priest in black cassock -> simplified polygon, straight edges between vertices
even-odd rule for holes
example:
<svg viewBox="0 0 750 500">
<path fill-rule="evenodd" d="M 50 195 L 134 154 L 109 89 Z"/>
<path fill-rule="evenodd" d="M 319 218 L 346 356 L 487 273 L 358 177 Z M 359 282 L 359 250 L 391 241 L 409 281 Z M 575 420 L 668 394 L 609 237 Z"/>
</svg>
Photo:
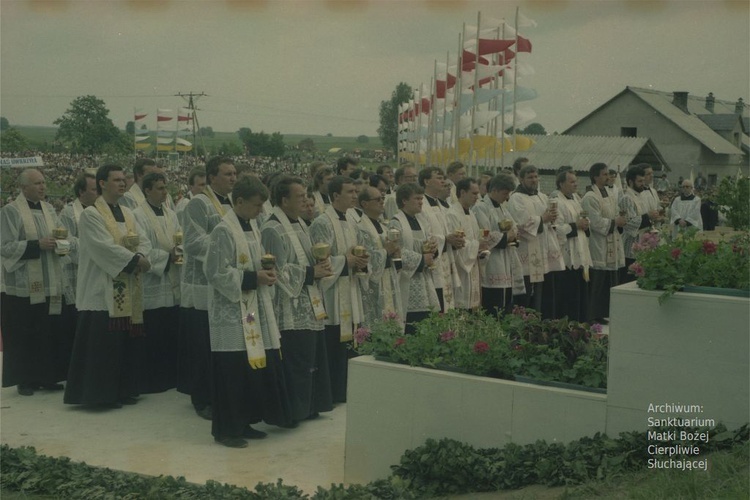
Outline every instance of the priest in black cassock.
<svg viewBox="0 0 750 500">
<path fill-rule="evenodd" d="M 204 419 L 211 420 L 211 354 L 208 315 L 208 284 L 204 269 L 204 264 L 210 233 L 232 207 L 230 195 L 237 178 L 236 170 L 232 160 L 226 157 L 213 157 L 206 164 L 207 187 L 202 194 L 195 195 L 184 210 L 183 221 L 185 263 L 183 267 L 180 307 L 180 352 L 178 382 L 177 388 L 179 392 L 189 394 L 196 413 Z"/>
<path fill-rule="evenodd" d="M 263 224 L 261 242 L 264 250 L 276 257 L 277 277 L 274 307 L 281 335 L 281 346 L 284 358 L 284 369 L 291 402 L 293 420 L 298 421 L 317 417 L 319 412 L 332 411 L 332 399 L 324 331 L 324 321 L 327 316 L 318 282 L 322 278 L 332 275 L 330 258 L 318 262 L 314 259 L 308 227 L 300 217 L 307 204 L 306 190 L 301 178 L 284 176 L 274 183 L 272 196 L 273 212 Z"/>
<path fill-rule="evenodd" d="M 5 293 L 3 297 L 3 342 L 4 356 L 2 385 L 6 387 L 17 385 L 18 394 L 25 396 L 33 395 L 36 389 L 60 390 L 64 387 L 56 382 L 65 378 L 56 368 L 66 361 L 61 359 L 60 340 L 68 336 L 62 329 L 61 313 L 63 306 L 63 290 L 61 258 L 55 251 L 57 244 L 52 231 L 61 225 L 52 205 L 44 201 L 46 186 L 43 174 L 36 169 L 26 169 L 19 175 L 18 181 L 21 191 L 14 201 L 2 209 L 0 230 L 3 282 Z"/>
<path fill-rule="evenodd" d="M 65 404 L 80 404 L 119 408 L 124 404 L 135 404 L 137 392 L 135 376 L 134 350 L 136 338 L 143 334 L 143 303 L 141 275 L 152 267 L 145 256 L 149 251 L 148 239 L 137 232 L 135 219 L 130 210 L 117 204 L 125 193 L 125 176 L 121 167 L 116 165 L 104 165 L 97 170 L 96 179 L 99 196 L 93 205 L 84 210 L 79 221 L 79 264 L 76 296 L 79 313 L 76 334 L 64 400 Z"/>
</svg>

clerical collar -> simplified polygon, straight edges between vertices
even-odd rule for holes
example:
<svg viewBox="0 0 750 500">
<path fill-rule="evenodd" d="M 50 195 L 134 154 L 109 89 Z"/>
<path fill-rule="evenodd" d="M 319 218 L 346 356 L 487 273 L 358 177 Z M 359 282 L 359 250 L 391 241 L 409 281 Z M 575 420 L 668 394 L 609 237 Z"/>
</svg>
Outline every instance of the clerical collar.
<svg viewBox="0 0 750 500">
<path fill-rule="evenodd" d="M 237 215 L 237 218 L 243 231 L 246 232 L 251 232 L 252 228 L 251 224 L 249 220 L 245 220 Z"/>
<path fill-rule="evenodd" d="M 607 197 L 609 196 L 607 192 L 606 188 L 599 188 L 600 192 L 602 197 Z"/>
<path fill-rule="evenodd" d="M 516 192 L 523 194 L 530 195 L 528 196 L 533 196 L 538 194 L 538 190 L 536 189 L 532 189 L 526 188 L 523 184 L 519 184 L 517 188 L 516 187 Z"/>
<path fill-rule="evenodd" d="M 34 202 L 27 199 L 27 203 L 28 203 L 30 209 L 42 210 L 40 209 L 42 209 L 41 202 L 41 201 L 38 202 Z"/>
<path fill-rule="evenodd" d="M 373 218 L 368 216 L 372 223 L 379 235 L 380 234 L 384 231 L 383 230 L 382 227 L 380 223 L 377 219 L 373 219 Z"/>
<path fill-rule="evenodd" d="M 327 205 L 330 204 L 330 199 L 329 195 L 325 194 L 321 192 L 321 194 L 320 192 L 323 202 L 323 203 Z"/>
<path fill-rule="evenodd" d="M 493 206 L 493 207 L 497 208 L 501 206 L 502 205 L 493 199 L 494 198 L 488 197 L 490 200 Z"/>
<path fill-rule="evenodd" d="M 334 208 L 339 220 L 342 221 L 347 221 L 346 216 L 346 214 Z"/>
<path fill-rule="evenodd" d="M 680 198 L 683 201 L 690 201 L 694 199 L 695 198 L 695 194 L 688 195 L 690 196 L 681 195 Z"/>
<path fill-rule="evenodd" d="M 219 194 L 214 191 L 214 193 L 217 199 L 220 203 L 221 204 L 228 205 L 232 206 L 231 201 L 228 196 L 223 196 Z"/>
<path fill-rule="evenodd" d="M 462 207 L 465 215 L 470 215 L 470 210 Z"/>
<path fill-rule="evenodd" d="M 439 205 L 438 200 L 437 198 L 434 198 L 426 194 L 424 196 L 427 200 L 430 206 L 437 206 Z"/>
<path fill-rule="evenodd" d="M 111 210 L 115 220 L 118 222 L 124 223 L 125 221 L 124 215 L 121 208 L 118 204 L 111 204 L 107 203 L 110 209 Z"/>
<path fill-rule="evenodd" d="M 574 198 L 573 194 L 569 194 L 571 195 L 564 195 L 565 198 L 569 200 L 573 200 Z"/>
<path fill-rule="evenodd" d="M 153 205 L 149 202 L 147 201 L 148 204 L 151 208 L 157 217 L 158 216 L 163 216 L 164 214 L 163 208 L 161 207 L 157 207 Z"/>
<path fill-rule="evenodd" d="M 420 230 L 422 229 L 418 221 L 415 216 L 412 216 L 404 212 L 411 229 L 414 230 Z"/>
</svg>

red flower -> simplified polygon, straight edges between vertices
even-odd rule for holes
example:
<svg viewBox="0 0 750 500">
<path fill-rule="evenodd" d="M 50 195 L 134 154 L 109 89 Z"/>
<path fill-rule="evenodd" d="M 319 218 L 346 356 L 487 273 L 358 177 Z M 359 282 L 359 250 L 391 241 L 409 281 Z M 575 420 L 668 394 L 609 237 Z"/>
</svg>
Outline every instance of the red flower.
<svg viewBox="0 0 750 500">
<path fill-rule="evenodd" d="M 702 249 L 704 253 L 708 255 L 713 254 L 715 254 L 717 250 L 717 246 L 714 242 L 707 240 L 706 239 L 703 243 L 703 247 Z"/>
<path fill-rule="evenodd" d="M 401 337 L 397 338 L 394 344 L 394 347 L 398 347 L 406 343 L 406 339 L 404 337 Z"/>
<path fill-rule="evenodd" d="M 678 259 L 681 254 L 681 249 L 679 248 L 674 248 L 673 250 L 672 248 L 671 255 L 674 260 Z"/>
<path fill-rule="evenodd" d="M 451 330 L 447 330 L 440 335 L 440 341 L 443 342 L 447 342 L 451 340 L 456 336 L 455 332 Z"/>
<path fill-rule="evenodd" d="M 475 353 L 482 354 L 487 352 L 490 350 L 490 346 L 485 342 L 481 341 L 477 341 L 474 346 L 473 349 Z"/>
<path fill-rule="evenodd" d="M 514 350 L 519 351 L 523 350 L 523 346 L 519 344 L 517 344 L 513 346 L 513 348 Z"/>
</svg>

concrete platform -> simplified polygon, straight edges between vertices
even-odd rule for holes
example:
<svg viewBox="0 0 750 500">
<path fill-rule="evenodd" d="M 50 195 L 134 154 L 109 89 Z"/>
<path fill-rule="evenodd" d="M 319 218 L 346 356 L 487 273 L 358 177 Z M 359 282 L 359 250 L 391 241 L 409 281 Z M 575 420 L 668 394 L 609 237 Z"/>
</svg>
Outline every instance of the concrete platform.
<svg viewBox="0 0 750 500">
<path fill-rule="evenodd" d="M 245 449 L 230 449 L 215 443 L 211 434 L 211 424 L 194 413 L 188 396 L 173 391 L 141 397 L 138 404 L 114 410 L 92 410 L 62 404 L 63 392 L 38 391 L 32 396 L 20 396 L 14 387 L 0 390 L 0 441 L 13 447 L 33 446 L 40 454 L 59 457 L 63 456 L 92 465 L 156 476 L 162 475 L 183 476 L 189 481 L 200 484 L 213 480 L 253 489 L 257 483 L 275 483 L 278 478 L 311 494 L 320 486 L 329 487 L 331 483 L 342 483 L 344 476 L 344 441 L 346 422 L 346 405 L 340 405 L 331 412 L 322 414 L 318 419 L 301 423 L 297 429 L 285 429 L 259 424 L 255 427 L 270 434 L 265 440 L 253 441 Z"/>
</svg>

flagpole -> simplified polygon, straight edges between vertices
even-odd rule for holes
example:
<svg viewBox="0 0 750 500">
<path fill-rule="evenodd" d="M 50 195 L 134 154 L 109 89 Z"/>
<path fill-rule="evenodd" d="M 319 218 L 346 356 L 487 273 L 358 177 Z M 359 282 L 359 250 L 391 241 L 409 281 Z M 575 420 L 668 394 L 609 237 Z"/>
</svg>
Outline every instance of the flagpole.
<svg viewBox="0 0 750 500">
<path fill-rule="evenodd" d="M 442 129 L 442 139 L 440 147 L 441 166 L 447 166 L 446 135 L 446 123 L 448 103 L 449 77 L 449 61 L 450 63 L 449 53 L 447 50 L 446 55 L 445 89 L 443 110 Z"/>
<path fill-rule="evenodd" d="M 517 7 L 515 17 L 516 55 L 515 59 L 513 79 L 513 112 L 512 123 L 513 145 L 513 151 L 516 151 L 517 147 L 516 142 L 516 118 L 517 96 L 517 85 L 518 63 L 518 41 L 519 33 L 518 29 L 519 7 Z"/>
<path fill-rule="evenodd" d="M 459 36 L 459 40 L 457 68 L 456 73 L 457 82 L 455 88 L 454 96 L 453 125 L 452 130 L 455 130 L 453 138 L 454 146 L 454 160 L 459 161 L 460 127 L 460 121 L 461 115 L 460 102 L 462 86 L 463 49 L 463 39 L 465 39 L 466 24 L 463 22 L 462 32 Z"/>
<path fill-rule="evenodd" d="M 470 171 L 476 175 L 476 171 L 478 170 L 478 158 L 474 149 L 476 129 L 476 118 L 475 114 L 477 110 L 477 89 L 479 85 L 479 38 L 481 31 L 481 11 L 478 11 L 477 18 L 477 31 L 475 47 L 474 81 L 472 96 L 471 121 L 471 129 L 469 132 L 470 142 L 469 157 L 471 164 Z"/>
</svg>

